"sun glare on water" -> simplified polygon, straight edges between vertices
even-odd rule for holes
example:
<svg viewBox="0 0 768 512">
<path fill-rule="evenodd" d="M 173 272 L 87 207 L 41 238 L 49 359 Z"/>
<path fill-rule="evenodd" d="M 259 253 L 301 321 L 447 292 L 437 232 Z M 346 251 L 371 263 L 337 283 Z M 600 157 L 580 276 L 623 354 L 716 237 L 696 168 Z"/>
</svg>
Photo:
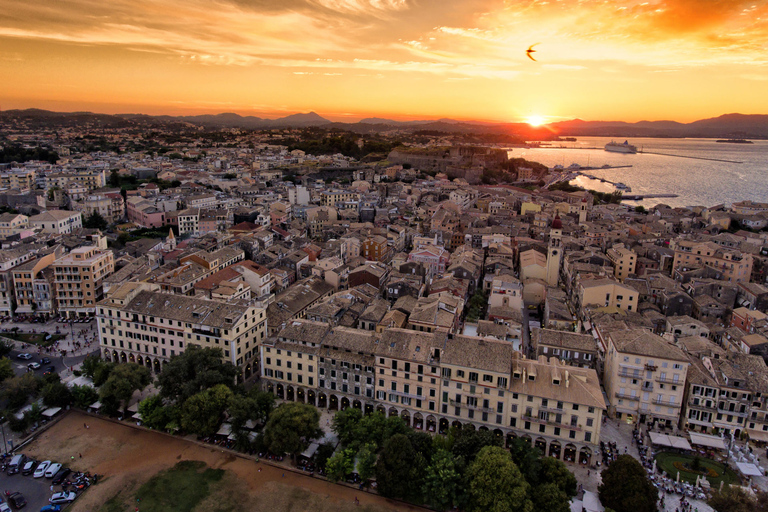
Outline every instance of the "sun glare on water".
<svg viewBox="0 0 768 512">
<path fill-rule="evenodd" d="M 543 116 L 537 115 L 532 115 L 527 118 L 526 122 L 531 126 L 536 127 L 540 126 L 545 123 L 545 120 Z"/>
</svg>

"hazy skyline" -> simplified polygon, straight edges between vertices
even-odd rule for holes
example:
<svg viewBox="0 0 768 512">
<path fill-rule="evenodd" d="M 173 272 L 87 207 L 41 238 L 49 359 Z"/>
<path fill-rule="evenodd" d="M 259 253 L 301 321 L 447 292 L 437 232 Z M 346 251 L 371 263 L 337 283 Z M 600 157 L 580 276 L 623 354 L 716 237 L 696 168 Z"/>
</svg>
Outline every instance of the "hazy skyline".
<svg viewBox="0 0 768 512">
<path fill-rule="evenodd" d="M 63 110 L 191 114 L 228 111 L 270 117 L 311 110 L 333 120 L 353 120 L 373 115 L 399 119 L 444 117 L 513 122 L 536 118 L 548 122 L 574 118 L 634 121 L 668 119 L 686 122 L 730 112 L 768 114 L 768 1 L 686 0 L 636 2 L 577 0 L 524 1 L 446 0 L 183 0 L 38 1 L 0 0 L 0 62 L 6 79 L 0 85 L 0 109 L 36 107 Z M 525 50 L 535 42 L 537 63 L 526 58 Z"/>
</svg>

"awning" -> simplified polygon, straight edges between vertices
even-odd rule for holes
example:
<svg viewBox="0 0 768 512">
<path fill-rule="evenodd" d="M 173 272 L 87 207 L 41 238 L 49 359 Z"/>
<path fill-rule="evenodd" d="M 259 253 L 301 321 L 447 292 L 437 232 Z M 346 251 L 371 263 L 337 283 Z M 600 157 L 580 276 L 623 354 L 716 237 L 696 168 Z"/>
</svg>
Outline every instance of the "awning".
<svg viewBox="0 0 768 512">
<path fill-rule="evenodd" d="M 318 449 L 319 448 L 319 444 L 315 442 L 314 442 L 309 445 L 309 447 L 300 455 L 308 459 L 312 457 Z"/>
<path fill-rule="evenodd" d="M 724 439 L 718 436 L 709 435 L 698 433 L 690 432 L 689 435 L 691 444 L 719 449 L 723 450 L 727 449 Z"/>
<path fill-rule="evenodd" d="M 688 441 L 684 438 L 679 436 L 671 436 L 654 432 L 649 433 L 652 444 L 686 450 L 692 450 L 692 448 Z"/>
<path fill-rule="evenodd" d="M 46 410 L 42 412 L 42 415 L 48 418 L 51 418 L 61 411 L 61 407 L 54 407 L 52 408 L 46 409 Z"/>
<path fill-rule="evenodd" d="M 740 473 L 745 476 L 763 476 L 764 474 L 762 470 L 756 464 L 743 462 L 735 462 L 736 465 Z"/>
<path fill-rule="evenodd" d="M 749 435 L 749 439 L 756 441 L 768 442 L 768 432 L 755 430 L 747 429 L 747 434 Z"/>
<path fill-rule="evenodd" d="M 100 401 L 97 401 L 95 402 L 88 407 L 92 409 L 99 410 L 102 406 L 102 405 Z"/>
<path fill-rule="evenodd" d="M 229 423 L 223 423 L 220 428 L 216 434 L 217 435 L 224 436 L 228 436 L 231 432 L 231 424 Z"/>
<path fill-rule="evenodd" d="M 137 402 L 127 408 L 127 411 L 133 413 L 137 413 L 138 411 L 138 402 Z"/>
</svg>

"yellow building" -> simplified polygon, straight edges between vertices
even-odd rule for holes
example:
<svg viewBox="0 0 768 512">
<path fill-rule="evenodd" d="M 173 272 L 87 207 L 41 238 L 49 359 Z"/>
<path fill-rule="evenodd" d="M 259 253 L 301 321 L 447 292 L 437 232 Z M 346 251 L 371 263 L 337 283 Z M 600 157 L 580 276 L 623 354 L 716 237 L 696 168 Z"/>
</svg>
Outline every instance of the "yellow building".
<svg viewBox="0 0 768 512">
<path fill-rule="evenodd" d="M 156 372 L 173 356 L 182 353 L 191 344 L 207 348 L 220 348 L 223 352 L 223 359 L 238 367 L 241 372 L 241 380 L 247 380 L 258 374 L 259 346 L 266 337 L 266 316 L 263 309 L 249 306 L 245 303 L 226 303 L 159 292 L 159 286 L 147 283 L 126 283 L 98 304 L 97 321 L 101 354 L 107 360 L 117 362 L 133 362 L 146 366 Z"/>
<path fill-rule="evenodd" d="M 5 213 L 0 216 L 0 237 L 7 237 L 17 233 L 21 230 L 28 227 L 29 219 L 26 215 L 20 214 Z"/>
<path fill-rule="evenodd" d="M 609 402 L 609 409 L 616 417 L 627 421 L 644 423 L 654 419 L 665 423 L 669 426 L 679 426 L 685 390 L 687 372 L 690 362 L 684 351 L 663 338 L 644 329 L 633 329 L 608 333 L 603 382 Z"/>
<path fill-rule="evenodd" d="M 735 249 L 724 248 L 712 242 L 699 242 L 687 240 L 673 240 L 670 248 L 674 249 L 673 271 L 709 266 L 722 274 L 722 279 L 731 282 L 749 282 L 751 275 L 753 260 L 752 255 Z"/>
<path fill-rule="evenodd" d="M 637 256 L 635 252 L 627 248 L 622 244 L 617 244 L 607 251 L 607 255 L 613 264 L 614 268 L 614 275 L 622 284 L 628 276 L 635 273 L 635 271 Z"/>
<path fill-rule="evenodd" d="M 637 311 L 639 293 L 632 288 L 611 279 L 603 278 L 597 279 L 584 279 L 580 280 L 578 288 L 578 295 L 579 307 L 582 309 L 588 306 L 599 307 L 616 307 L 628 311 Z"/>
<path fill-rule="evenodd" d="M 536 213 L 541 212 L 542 209 L 540 205 L 530 202 L 523 202 L 521 206 L 521 215 L 525 215 L 527 213 Z"/>
<path fill-rule="evenodd" d="M 53 294 L 54 288 L 52 283 L 53 279 L 53 273 L 49 268 L 54 262 L 56 258 L 56 252 L 51 253 L 34 260 L 28 261 L 18 266 L 13 269 L 13 282 L 16 301 L 16 313 L 29 314 L 35 313 L 42 314 L 50 314 L 54 313 Z"/>
<path fill-rule="evenodd" d="M 111 250 L 105 250 L 95 246 L 87 246 L 74 249 L 68 254 L 56 260 L 54 264 L 55 283 L 57 306 L 59 313 L 68 317 L 75 317 L 92 316 L 96 310 L 96 304 L 103 296 L 103 279 L 114 271 L 114 257 Z"/>
</svg>

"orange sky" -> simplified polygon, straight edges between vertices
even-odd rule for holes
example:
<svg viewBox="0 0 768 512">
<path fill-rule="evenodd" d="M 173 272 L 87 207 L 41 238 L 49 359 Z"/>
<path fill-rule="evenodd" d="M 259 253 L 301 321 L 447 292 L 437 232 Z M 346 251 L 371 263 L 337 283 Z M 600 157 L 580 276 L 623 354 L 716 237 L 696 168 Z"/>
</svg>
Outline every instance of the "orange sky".
<svg viewBox="0 0 768 512">
<path fill-rule="evenodd" d="M 631 121 L 669 119 L 685 122 L 731 112 L 768 114 L 768 1 L 717 0 L 627 1 L 599 0 L 105 0 L 0 0 L 0 107 L 179 114 L 229 111 L 271 117 L 313 110 L 328 118 L 353 120 L 371 115 L 399 118 L 438 118 L 519 121 L 536 115 L 550 121 L 575 118 Z M 535 42 L 537 63 L 525 57 L 525 49 Z"/>
</svg>

